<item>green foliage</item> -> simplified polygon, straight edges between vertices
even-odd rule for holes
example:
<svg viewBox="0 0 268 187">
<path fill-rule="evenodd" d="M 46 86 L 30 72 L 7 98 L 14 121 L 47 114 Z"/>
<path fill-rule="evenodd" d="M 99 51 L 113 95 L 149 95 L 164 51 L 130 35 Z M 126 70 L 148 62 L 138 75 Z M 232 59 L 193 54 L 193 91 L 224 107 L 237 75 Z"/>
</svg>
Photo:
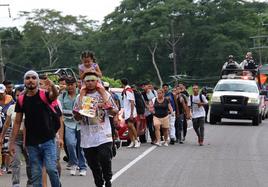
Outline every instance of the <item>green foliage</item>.
<svg viewBox="0 0 268 187">
<path fill-rule="evenodd" d="M 6 65 L 6 75 L 8 79 L 20 81 L 25 71 L 32 68 L 37 70 L 62 67 L 72 67 L 76 72 L 80 59 L 80 53 L 84 50 L 90 50 L 94 51 L 103 74 L 116 80 L 122 77 L 127 77 L 132 85 L 147 80 L 158 83 L 156 72 L 152 64 L 152 57 L 148 48 L 157 45 L 155 59 L 164 83 L 172 81 L 170 77 L 173 73 L 173 64 L 169 56 L 172 52 L 171 46 L 166 43 L 171 40 L 172 28 L 174 28 L 175 39 L 180 33 L 185 33 L 176 46 L 178 72 L 192 76 L 201 77 L 217 76 L 228 55 L 233 54 L 238 62 L 242 61 L 246 52 L 253 46 L 251 37 L 258 34 L 265 35 L 268 28 L 261 26 L 262 22 L 268 24 L 268 3 L 264 2 L 233 0 L 201 0 L 197 1 L 189 0 L 123 0 L 114 12 L 106 16 L 103 24 L 98 26 L 95 21 L 83 16 L 62 15 L 60 11 L 43 9 L 30 12 L 21 12 L 21 16 L 28 20 L 21 32 L 16 28 L 4 28 L 0 30 L 0 38 L 2 39 L 3 59 Z M 262 50 L 262 60 L 268 60 L 268 51 Z M 258 62 L 259 58 L 258 51 L 254 51 L 254 59 Z M 115 83 L 116 87 L 121 85 Z"/>
<path fill-rule="evenodd" d="M 102 81 L 107 82 L 109 83 L 111 88 L 121 88 L 122 87 L 121 82 L 119 79 L 115 79 L 104 76 L 102 77 Z"/>
</svg>

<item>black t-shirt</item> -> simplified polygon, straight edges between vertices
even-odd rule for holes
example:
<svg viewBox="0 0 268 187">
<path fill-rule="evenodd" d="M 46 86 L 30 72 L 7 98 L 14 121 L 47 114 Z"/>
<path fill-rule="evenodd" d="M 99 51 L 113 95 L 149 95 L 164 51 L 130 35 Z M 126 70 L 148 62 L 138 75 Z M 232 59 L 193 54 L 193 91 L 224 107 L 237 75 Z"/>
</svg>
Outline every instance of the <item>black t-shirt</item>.
<svg viewBox="0 0 268 187">
<path fill-rule="evenodd" d="M 48 106 L 42 101 L 39 95 L 39 90 L 35 96 L 28 96 L 24 95 L 23 106 L 21 107 L 17 101 L 15 108 L 15 112 L 20 113 L 24 113 L 25 115 L 26 140 L 26 144 L 27 146 L 36 145 L 43 143 L 55 137 L 55 133 L 50 124 L 50 118 L 48 110 Z M 48 93 L 46 93 L 46 96 L 49 102 L 49 100 Z"/>
<path fill-rule="evenodd" d="M 157 118 L 162 118 L 168 116 L 168 112 L 169 110 L 168 106 L 169 102 L 167 99 L 163 99 L 165 100 L 161 103 L 158 102 L 156 98 L 155 100 L 154 107 L 155 111 L 154 116 L 159 117 Z"/>
</svg>

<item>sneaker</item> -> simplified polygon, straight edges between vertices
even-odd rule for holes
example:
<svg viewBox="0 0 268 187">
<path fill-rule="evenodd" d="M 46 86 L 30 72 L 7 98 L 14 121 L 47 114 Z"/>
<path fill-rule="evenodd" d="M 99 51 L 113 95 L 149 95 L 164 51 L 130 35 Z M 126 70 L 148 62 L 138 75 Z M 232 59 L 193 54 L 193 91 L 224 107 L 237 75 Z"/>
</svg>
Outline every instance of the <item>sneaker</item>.
<svg viewBox="0 0 268 187">
<path fill-rule="evenodd" d="M 176 144 L 175 143 L 175 139 L 173 138 L 171 138 L 170 143 L 172 145 Z"/>
<path fill-rule="evenodd" d="M 140 142 L 137 140 L 135 140 L 135 143 L 134 147 L 136 148 L 140 147 Z"/>
<path fill-rule="evenodd" d="M 184 143 L 181 139 L 179 143 L 182 144 Z"/>
<path fill-rule="evenodd" d="M 167 147 L 168 147 L 168 142 L 166 140 L 165 143 L 163 145 Z"/>
<path fill-rule="evenodd" d="M 154 145 L 161 147 L 162 146 L 160 142 L 153 143 L 156 144 Z"/>
<path fill-rule="evenodd" d="M 64 161 L 68 163 L 69 161 L 68 157 L 66 156 L 64 156 L 63 158 L 63 162 Z"/>
<path fill-rule="evenodd" d="M 12 171 L 7 168 L 6 174 L 7 173 L 8 174 L 12 174 Z"/>
<path fill-rule="evenodd" d="M 201 146 L 205 145 L 203 143 L 203 139 L 200 139 L 199 144 Z"/>
<path fill-rule="evenodd" d="M 86 176 L 87 171 L 85 170 L 80 170 L 79 173 L 80 176 Z"/>
<path fill-rule="evenodd" d="M 70 175 L 75 176 L 76 174 L 77 168 L 78 167 L 74 165 L 74 167 L 73 165 L 70 171 Z"/>
<path fill-rule="evenodd" d="M 131 142 L 128 147 L 129 148 L 133 148 L 135 145 L 135 143 L 133 142 Z"/>
<path fill-rule="evenodd" d="M 66 167 L 67 170 L 71 170 L 72 169 L 72 165 L 68 163 Z"/>
<path fill-rule="evenodd" d="M 183 137 L 182 141 L 185 141 L 185 137 Z"/>
<path fill-rule="evenodd" d="M 115 140 L 115 144 L 117 148 L 118 149 L 122 147 L 122 141 L 120 140 Z"/>
</svg>

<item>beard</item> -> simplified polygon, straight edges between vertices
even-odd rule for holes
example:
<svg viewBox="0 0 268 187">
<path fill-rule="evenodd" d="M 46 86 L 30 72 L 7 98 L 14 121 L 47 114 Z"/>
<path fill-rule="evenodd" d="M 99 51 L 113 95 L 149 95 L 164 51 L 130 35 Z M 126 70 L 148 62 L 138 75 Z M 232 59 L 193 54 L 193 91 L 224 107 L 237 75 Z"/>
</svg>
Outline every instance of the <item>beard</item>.
<svg viewBox="0 0 268 187">
<path fill-rule="evenodd" d="M 37 88 L 37 86 L 32 84 L 28 84 L 30 85 L 25 85 L 25 87 L 29 90 L 33 90 Z"/>
</svg>

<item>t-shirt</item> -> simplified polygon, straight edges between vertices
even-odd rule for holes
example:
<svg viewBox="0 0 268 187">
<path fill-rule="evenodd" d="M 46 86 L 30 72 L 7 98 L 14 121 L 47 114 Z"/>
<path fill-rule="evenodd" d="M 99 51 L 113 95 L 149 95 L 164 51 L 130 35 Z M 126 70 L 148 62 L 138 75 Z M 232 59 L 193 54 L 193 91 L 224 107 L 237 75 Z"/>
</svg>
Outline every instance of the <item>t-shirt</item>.
<svg viewBox="0 0 268 187">
<path fill-rule="evenodd" d="M 50 118 L 48 110 L 48 106 L 43 102 L 39 95 L 39 90 L 34 96 L 30 96 L 24 95 L 23 105 L 22 108 L 18 102 L 17 101 L 15 108 L 15 112 L 20 113 L 24 113 L 25 115 L 26 140 L 26 144 L 27 146 L 31 146 L 41 144 L 51 139 L 55 138 L 55 134 L 54 129 L 50 124 Z M 47 91 L 46 94 L 47 100 L 51 102 L 49 99 L 49 94 Z"/>
<path fill-rule="evenodd" d="M 192 99 L 193 104 L 191 104 L 191 97 L 190 99 L 191 95 L 189 98 L 188 106 L 191 107 L 192 105 L 192 118 L 194 118 L 205 117 L 206 113 L 205 114 L 205 110 L 203 106 L 199 107 L 198 108 L 198 103 L 202 102 L 200 101 L 200 97 L 199 94 L 196 96 L 194 96 L 193 94 Z M 205 96 L 203 95 L 202 94 L 203 103 L 207 104 L 208 102 Z"/>
<path fill-rule="evenodd" d="M 76 98 L 76 95 L 74 98 L 70 98 L 67 91 L 59 96 L 59 100 L 61 104 L 62 108 L 62 110 L 64 118 L 64 123 L 68 128 L 75 129 L 79 130 L 80 128 L 76 121 L 75 120 L 73 116 L 73 109 Z M 64 93 L 64 98 L 63 96 Z"/>
<path fill-rule="evenodd" d="M 156 96 L 154 92 L 155 91 L 149 90 L 148 92 L 144 92 L 146 91 L 142 92 L 142 94 L 144 99 L 147 103 L 149 107 L 148 109 L 146 106 L 145 111 L 145 116 L 147 116 L 151 115 L 151 112 L 149 112 L 154 110 L 151 108 L 155 107 L 152 105 L 154 105 L 153 103 L 153 99 L 157 97 Z"/>
<path fill-rule="evenodd" d="M 126 86 L 126 92 L 123 95 L 123 101 L 124 115 L 124 119 L 126 120 L 130 118 L 131 114 L 131 101 L 134 101 L 135 104 L 135 100 L 134 93 L 129 91 L 128 89 L 127 91 L 127 88 L 130 86 Z M 134 119 L 137 115 L 136 107 L 134 105 L 133 114 Z"/>
<path fill-rule="evenodd" d="M 163 99 L 165 100 L 161 103 L 159 103 L 157 99 L 155 99 L 154 106 L 155 111 L 154 116 L 158 117 L 159 118 L 163 118 L 167 116 L 168 116 L 169 109 L 168 107 L 169 101 L 167 99 Z"/>
<path fill-rule="evenodd" d="M 107 111 L 99 108 L 96 106 L 100 103 L 103 103 L 103 100 L 100 94 L 97 91 L 93 93 L 89 93 L 85 96 L 90 97 L 91 97 L 92 103 L 92 108 L 95 108 L 96 112 L 96 114 L 94 118 L 90 118 L 85 116 L 83 116 L 81 123 L 81 131 L 80 129 L 81 137 L 81 147 L 84 148 L 96 147 L 100 145 L 108 142 L 112 142 L 112 135 L 111 126 L 109 118 L 109 115 Z M 74 107 L 74 111 L 77 111 L 80 105 L 80 100 L 78 95 L 75 102 Z M 112 97 L 109 97 L 110 100 L 113 108 L 117 109 L 116 103 L 112 102 Z"/>
<path fill-rule="evenodd" d="M 165 97 L 170 99 L 170 102 L 174 112 L 175 110 L 176 112 L 176 105 L 174 99 L 175 99 L 173 93 L 171 92 L 167 92 L 166 94 L 165 92 Z"/>
<path fill-rule="evenodd" d="M 84 72 L 88 69 L 92 68 L 93 69 L 96 71 L 98 64 L 94 63 L 92 63 L 90 67 L 90 68 L 87 68 L 83 65 L 85 64 L 80 64 L 78 67 L 80 72 Z"/>
<path fill-rule="evenodd" d="M 13 126 L 15 119 L 16 115 L 15 108 L 15 104 L 14 104 L 10 106 L 7 111 L 7 116 L 10 116 L 11 117 L 11 121 L 12 125 Z M 23 115 L 23 119 L 21 123 L 20 130 L 23 130 L 24 126 L 25 115 Z"/>
</svg>

